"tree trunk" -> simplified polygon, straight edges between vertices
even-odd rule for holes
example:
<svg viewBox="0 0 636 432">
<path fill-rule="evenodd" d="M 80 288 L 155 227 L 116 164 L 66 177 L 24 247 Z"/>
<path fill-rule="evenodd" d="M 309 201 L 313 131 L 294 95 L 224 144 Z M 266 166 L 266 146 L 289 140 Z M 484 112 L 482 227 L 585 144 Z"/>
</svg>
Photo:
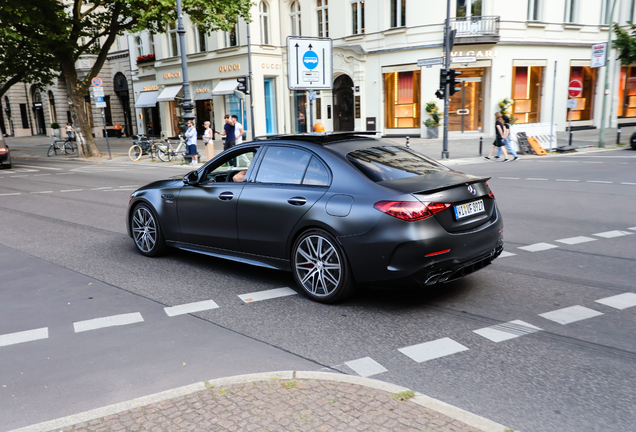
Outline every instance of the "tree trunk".
<svg viewBox="0 0 636 432">
<path fill-rule="evenodd" d="M 100 157 L 101 155 L 97 147 L 93 137 L 89 119 L 84 109 L 85 100 L 85 96 L 88 91 L 88 87 L 80 82 L 77 76 L 73 60 L 62 61 L 62 69 L 66 84 L 68 95 L 71 102 L 71 111 L 79 157 Z"/>
</svg>

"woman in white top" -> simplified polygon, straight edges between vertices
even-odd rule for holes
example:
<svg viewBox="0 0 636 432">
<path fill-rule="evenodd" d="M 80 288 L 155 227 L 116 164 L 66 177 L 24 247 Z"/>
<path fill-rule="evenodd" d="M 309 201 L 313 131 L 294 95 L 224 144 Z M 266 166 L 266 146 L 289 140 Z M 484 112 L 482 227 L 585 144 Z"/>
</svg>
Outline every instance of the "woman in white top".
<svg viewBox="0 0 636 432">
<path fill-rule="evenodd" d="M 206 159 L 207 161 L 211 160 L 214 156 L 213 139 L 213 131 L 210 127 L 210 121 L 205 121 L 204 126 L 203 141 L 205 145 Z"/>
</svg>

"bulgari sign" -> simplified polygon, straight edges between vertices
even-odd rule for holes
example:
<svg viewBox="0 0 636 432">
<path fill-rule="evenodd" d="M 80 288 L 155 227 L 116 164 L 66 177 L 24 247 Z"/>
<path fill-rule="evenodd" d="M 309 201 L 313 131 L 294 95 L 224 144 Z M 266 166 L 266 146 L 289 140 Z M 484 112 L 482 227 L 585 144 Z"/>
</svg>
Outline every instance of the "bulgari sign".
<svg viewBox="0 0 636 432">
<path fill-rule="evenodd" d="M 471 50 L 467 51 L 461 51 L 451 52 L 451 59 L 458 57 L 475 57 L 477 60 L 482 59 L 489 59 L 497 57 L 497 51 L 493 50 Z M 444 54 L 441 55 L 444 57 Z"/>
</svg>

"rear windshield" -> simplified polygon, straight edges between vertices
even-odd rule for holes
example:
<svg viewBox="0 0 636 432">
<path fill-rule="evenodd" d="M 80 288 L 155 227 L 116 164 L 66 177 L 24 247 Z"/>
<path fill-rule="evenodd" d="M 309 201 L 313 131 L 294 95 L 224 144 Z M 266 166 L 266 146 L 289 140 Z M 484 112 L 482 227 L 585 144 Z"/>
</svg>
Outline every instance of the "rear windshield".
<svg viewBox="0 0 636 432">
<path fill-rule="evenodd" d="M 449 169 L 440 164 L 435 161 L 413 151 L 405 147 L 393 146 L 379 146 L 354 151 L 347 154 L 347 158 L 364 174 L 370 179 L 375 182 L 399 179 L 409 177 L 449 171 Z"/>
</svg>

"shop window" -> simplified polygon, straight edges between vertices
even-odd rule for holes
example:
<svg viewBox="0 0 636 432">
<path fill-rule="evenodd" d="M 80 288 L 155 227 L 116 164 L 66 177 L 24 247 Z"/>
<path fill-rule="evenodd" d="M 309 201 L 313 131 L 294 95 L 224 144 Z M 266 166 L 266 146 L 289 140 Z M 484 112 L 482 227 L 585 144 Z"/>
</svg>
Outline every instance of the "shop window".
<svg viewBox="0 0 636 432">
<path fill-rule="evenodd" d="M 301 22 L 301 10 L 299 1 L 293 1 L 290 7 L 291 29 L 291 35 L 300 36 L 302 35 Z"/>
<path fill-rule="evenodd" d="M 260 27 L 261 43 L 266 45 L 270 45 L 270 36 L 269 13 L 269 8 L 266 2 L 262 1 L 259 4 L 259 13 Z"/>
<path fill-rule="evenodd" d="M 352 24 L 352 34 L 365 34 L 365 0 L 355 0 L 351 2 Z"/>
<path fill-rule="evenodd" d="M 618 96 L 619 97 L 618 110 L 618 117 L 636 117 L 636 67 L 630 66 L 626 67 L 621 67 L 620 74 L 620 80 Z"/>
<path fill-rule="evenodd" d="M 177 101 L 169 101 L 170 117 L 171 124 L 172 128 L 173 136 L 178 136 L 183 132 L 182 127 L 183 123 L 183 116 L 184 112 L 180 105 Z"/>
<path fill-rule="evenodd" d="M 533 123 L 540 122 L 541 98 L 542 79 L 544 72 L 544 67 L 530 66 L 518 66 L 513 68 L 513 81 L 511 94 L 514 101 L 510 115 L 514 117 L 516 123 Z"/>
<path fill-rule="evenodd" d="M 406 7 L 406 0 L 391 0 L 391 28 L 400 27 L 405 27 Z"/>
<path fill-rule="evenodd" d="M 571 117 L 567 118 L 573 120 L 591 120 L 593 117 L 593 110 L 596 81 L 597 68 L 593 68 L 580 66 L 574 66 L 570 68 L 570 80 L 578 80 L 582 83 L 583 89 L 581 96 L 577 100 L 577 107 L 571 110 Z"/>
<path fill-rule="evenodd" d="M 384 74 L 385 100 L 385 122 L 387 128 L 412 128 L 420 126 L 420 71 L 409 71 L 407 72 L 397 72 Z"/>
<path fill-rule="evenodd" d="M 328 14 L 328 0 L 317 0 L 317 6 L 318 28 L 318 37 L 329 37 Z"/>
<path fill-rule="evenodd" d="M 230 116 L 235 115 L 238 117 L 239 121 L 243 126 L 244 131 L 248 131 L 248 125 L 246 121 L 246 108 L 245 99 L 243 99 L 234 95 L 225 95 L 225 114 L 229 114 Z"/>
<path fill-rule="evenodd" d="M 307 113 L 307 92 L 303 91 L 293 91 L 291 96 L 292 100 L 291 111 L 292 119 L 291 123 L 293 128 L 292 133 L 302 133 L 307 132 L 306 111 Z"/>
<path fill-rule="evenodd" d="M 29 129 L 28 115 L 27 112 L 27 105 L 25 104 L 20 104 L 20 111 L 22 124 L 22 128 L 25 129 Z"/>
</svg>

